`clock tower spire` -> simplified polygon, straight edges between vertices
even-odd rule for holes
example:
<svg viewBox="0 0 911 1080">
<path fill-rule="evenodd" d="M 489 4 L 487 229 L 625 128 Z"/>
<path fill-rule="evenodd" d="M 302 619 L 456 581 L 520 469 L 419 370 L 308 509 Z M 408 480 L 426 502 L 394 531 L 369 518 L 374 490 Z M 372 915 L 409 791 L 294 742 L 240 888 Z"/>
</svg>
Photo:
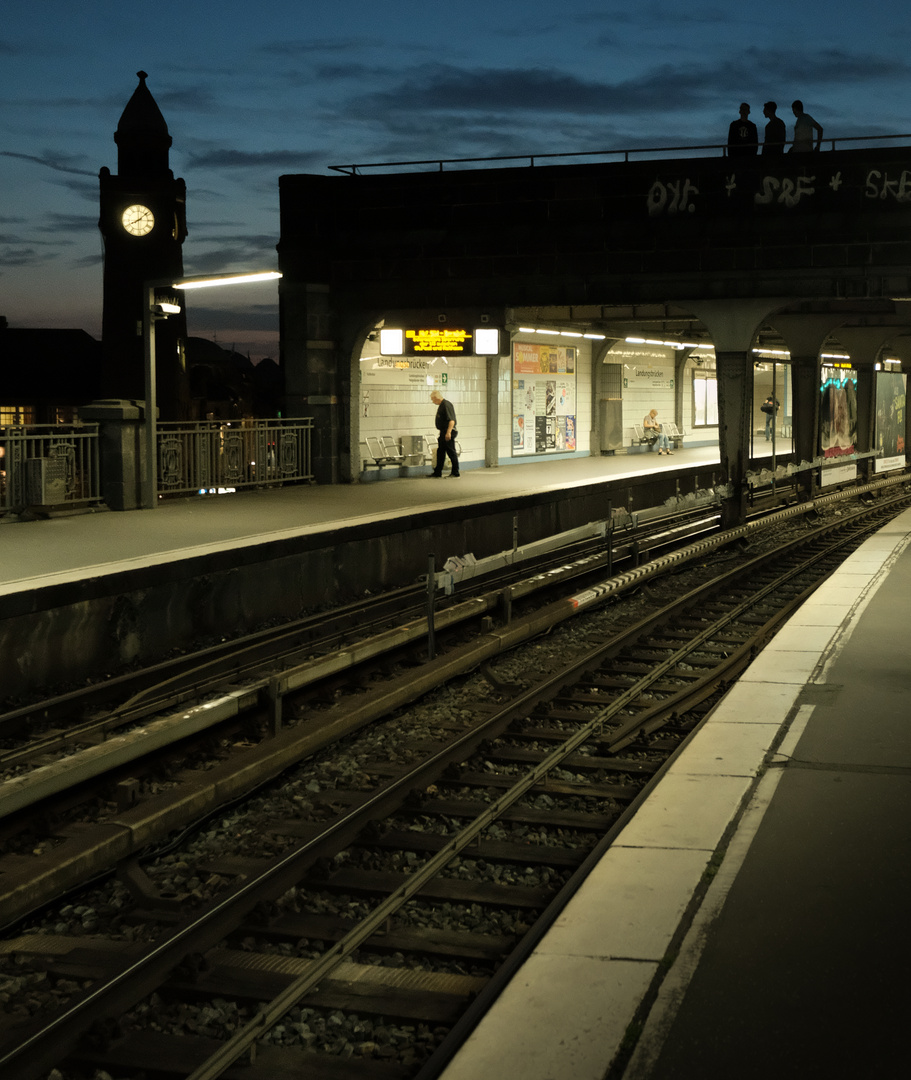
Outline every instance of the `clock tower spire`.
<svg viewBox="0 0 911 1080">
<path fill-rule="evenodd" d="M 103 301 L 103 388 L 106 398 L 144 399 L 144 345 L 141 330 L 145 300 L 144 282 L 154 279 L 183 277 L 182 245 L 187 233 L 185 208 L 186 188 L 183 179 L 175 179 L 168 163 L 172 139 L 163 116 L 146 84 L 147 74 L 141 70 L 136 74 L 140 81 L 122 114 L 114 136 L 118 149 L 118 174 L 113 176 L 107 167 L 100 169 L 100 228 L 104 244 Z M 189 399 L 185 365 L 186 316 L 183 312 L 158 323 L 156 328 L 157 396 L 161 419 L 186 419 Z"/>
</svg>

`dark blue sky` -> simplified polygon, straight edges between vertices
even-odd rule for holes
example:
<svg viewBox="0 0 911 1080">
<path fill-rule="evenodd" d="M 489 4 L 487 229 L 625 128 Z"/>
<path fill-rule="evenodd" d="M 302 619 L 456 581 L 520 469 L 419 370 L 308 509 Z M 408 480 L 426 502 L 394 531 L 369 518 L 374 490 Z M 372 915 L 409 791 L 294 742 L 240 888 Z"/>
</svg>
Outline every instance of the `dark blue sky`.
<svg viewBox="0 0 911 1080">
<path fill-rule="evenodd" d="M 171 2 L 140 6 L 105 0 L 76 5 L 69 0 L 7 0 L 0 23 L 0 310 L 14 326 L 77 326 L 101 336 L 101 244 L 97 226 L 99 168 L 117 166 L 113 130 L 143 68 L 172 134 L 171 167 L 187 183 L 189 236 L 183 248 L 186 273 L 277 266 L 279 174 L 293 172 L 325 173 L 329 164 L 721 143 L 742 99 L 761 129 L 763 101 L 774 97 L 791 130 L 790 102 L 798 96 L 831 138 L 911 131 L 911 17 L 906 1 L 882 0 L 875 5 L 774 0 L 755 6 L 729 0 L 632 4 L 527 0 L 336 0 Z M 257 356 L 276 355 L 276 288 L 271 285 L 211 292 L 205 302 L 192 298 L 189 331 Z"/>
</svg>

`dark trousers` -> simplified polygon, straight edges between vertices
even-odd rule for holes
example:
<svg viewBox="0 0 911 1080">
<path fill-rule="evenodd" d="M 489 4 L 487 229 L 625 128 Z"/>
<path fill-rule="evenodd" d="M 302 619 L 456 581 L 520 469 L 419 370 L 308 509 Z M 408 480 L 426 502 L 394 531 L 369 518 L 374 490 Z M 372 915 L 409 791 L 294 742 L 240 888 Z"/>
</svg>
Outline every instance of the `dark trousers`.
<svg viewBox="0 0 911 1080">
<path fill-rule="evenodd" d="M 459 475 L 459 463 L 455 443 L 455 432 L 448 441 L 442 431 L 438 436 L 438 445 L 436 459 L 436 463 L 434 471 L 436 475 L 441 475 L 448 454 L 451 464 L 451 473 L 454 475 Z"/>
</svg>

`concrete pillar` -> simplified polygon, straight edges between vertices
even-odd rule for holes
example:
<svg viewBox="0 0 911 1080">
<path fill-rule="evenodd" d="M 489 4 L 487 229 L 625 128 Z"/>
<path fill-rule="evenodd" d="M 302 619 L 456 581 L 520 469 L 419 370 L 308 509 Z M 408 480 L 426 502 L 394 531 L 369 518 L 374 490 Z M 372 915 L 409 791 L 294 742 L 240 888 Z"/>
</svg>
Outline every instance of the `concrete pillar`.
<svg viewBox="0 0 911 1080">
<path fill-rule="evenodd" d="M 857 426 L 855 448 L 858 453 L 866 453 L 874 449 L 873 442 L 875 407 L 875 389 L 874 370 L 871 364 L 857 367 Z M 857 463 L 858 478 L 867 481 L 873 479 L 873 459 L 865 458 Z"/>
<path fill-rule="evenodd" d="M 311 447 L 313 473 L 318 483 L 331 484 L 340 480 L 340 453 L 343 413 L 347 399 L 342 389 L 340 376 L 342 364 L 336 337 L 336 318 L 331 306 L 330 286 L 318 283 L 286 284 L 284 278 L 280 290 L 282 297 L 282 341 L 303 342 L 303 355 L 283 356 L 285 376 L 285 415 L 289 417 L 310 417 L 314 420 Z"/>
<path fill-rule="evenodd" d="M 715 346 L 718 392 L 719 424 L 719 448 L 722 472 L 731 486 L 731 495 L 722 502 L 722 527 L 734 527 L 746 520 L 748 488 L 747 474 L 750 457 L 750 441 L 752 417 L 752 344 L 760 328 L 774 312 L 789 303 L 786 299 L 745 299 L 697 302 L 691 305 L 692 311 L 707 327 Z"/>
<path fill-rule="evenodd" d="M 797 355 L 791 350 L 791 383 L 793 398 L 793 435 L 795 455 L 798 463 L 811 463 L 819 456 L 820 371 L 821 365 L 817 353 L 810 355 Z M 797 476 L 798 496 L 804 500 L 812 498 L 817 490 L 817 470 L 815 467 L 802 470 Z"/>
<path fill-rule="evenodd" d="M 749 462 L 750 448 L 752 393 L 752 354 L 748 351 L 719 351 L 716 346 L 716 363 L 718 388 L 719 434 L 719 447 L 722 473 L 731 485 L 733 494 L 722 503 L 722 525 L 728 529 L 746 520 L 748 487 L 746 478 Z"/>
<path fill-rule="evenodd" d="M 499 408 L 499 399 L 498 395 L 499 385 L 500 357 L 488 356 L 486 364 L 486 422 L 485 445 L 485 467 L 492 468 L 499 466 L 499 435 L 498 430 Z"/>
<path fill-rule="evenodd" d="M 820 363 L 819 355 L 827 338 L 835 331 L 843 320 L 843 316 L 832 314 L 795 313 L 774 315 L 770 322 L 784 339 L 791 355 L 791 377 L 794 402 L 793 414 L 793 433 L 795 454 L 798 462 L 809 463 L 815 461 L 819 453 Z M 813 466 L 798 473 L 798 489 L 801 499 L 811 499 L 817 490 L 817 469 Z"/>
<path fill-rule="evenodd" d="M 99 423 L 101 492 L 107 507 L 112 510 L 135 510 L 144 506 L 145 462 L 144 417 L 145 403 L 132 400 L 112 399 L 93 402 L 80 408 L 79 413 L 82 421 Z"/>
</svg>

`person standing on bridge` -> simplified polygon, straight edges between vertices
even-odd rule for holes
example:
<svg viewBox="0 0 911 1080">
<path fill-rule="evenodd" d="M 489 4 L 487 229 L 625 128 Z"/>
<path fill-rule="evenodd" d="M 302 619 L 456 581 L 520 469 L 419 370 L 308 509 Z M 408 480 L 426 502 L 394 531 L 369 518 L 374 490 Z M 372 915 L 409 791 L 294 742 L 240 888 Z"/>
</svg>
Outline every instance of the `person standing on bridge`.
<svg viewBox="0 0 911 1080">
<path fill-rule="evenodd" d="M 758 150 L 758 132 L 755 124 L 749 120 L 750 106 L 746 103 L 742 103 L 739 109 L 741 118 L 732 122 L 729 127 L 727 155 L 731 157 L 743 157 L 756 155 Z"/>
<path fill-rule="evenodd" d="M 768 120 L 765 129 L 762 155 L 778 156 L 783 155 L 787 135 L 785 122 L 776 115 L 777 105 L 773 100 L 765 103 L 762 111 Z"/>
<path fill-rule="evenodd" d="M 442 470 L 448 454 L 451 464 L 450 477 L 459 477 L 460 473 L 458 456 L 456 448 L 456 440 L 457 434 L 455 409 L 451 402 L 445 399 L 439 391 L 434 390 L 430 395 L 431 400 L 437 407 L 435 425 L 438 432 L 438 444 L 435 467 L 430 476 L 437 478 L 443 477 Z"/>
<path fill-rule="evenodd" d="M 819 124 L 808 114 L 804 112 L 803 103 L 799 100 L 795 100 L 792 104 L 792 110 L 795 116 L 794 137 L 792 145 L 789 152 L 808 152 L 820 150 L 823 133 L 823 127 Z M 815 145 L 813 135 L 815 130 L 817 137 Z"/>
</svg>

